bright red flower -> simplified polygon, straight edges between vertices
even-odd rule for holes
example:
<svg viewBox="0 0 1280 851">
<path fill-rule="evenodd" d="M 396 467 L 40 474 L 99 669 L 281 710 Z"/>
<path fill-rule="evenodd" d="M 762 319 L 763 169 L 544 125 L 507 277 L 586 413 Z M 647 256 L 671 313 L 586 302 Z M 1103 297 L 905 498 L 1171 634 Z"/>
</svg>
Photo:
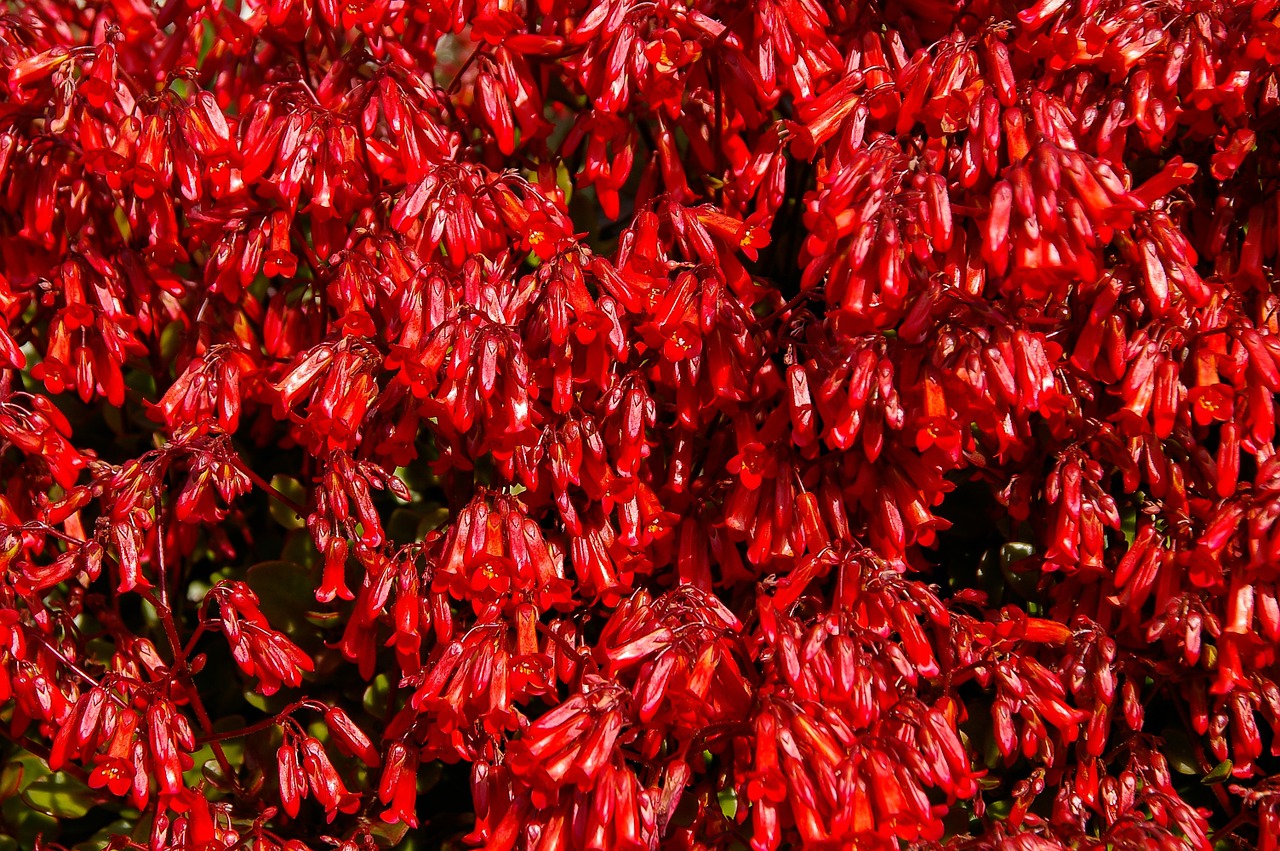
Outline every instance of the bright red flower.
<svg viewBox="0 0 1280 851">
<path fill-rule="evenodd" d="M 1272 847 L 1280 814 L 1273 739 L 1280 724 L 1280 453 L 1280 294 L 1276 294 L 1280 4 L 1219 2 L 911 0 L 889 3 L 584 0 L 35 2 L 0 12 L 0 716 L 5 719 L 4 823 L 28 843 L 273 851 L 471 842 L 499 849 L 875 847 Z"/>
</svg>

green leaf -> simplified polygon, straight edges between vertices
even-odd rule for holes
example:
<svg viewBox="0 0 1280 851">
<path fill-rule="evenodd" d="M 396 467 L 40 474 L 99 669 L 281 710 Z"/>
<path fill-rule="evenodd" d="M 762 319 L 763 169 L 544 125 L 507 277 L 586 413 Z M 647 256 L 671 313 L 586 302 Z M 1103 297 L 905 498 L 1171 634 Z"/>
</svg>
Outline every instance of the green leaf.
<svg viewBox="0 0 1280 851">
<path fill-rule="evenodd" d="M 435 503 L 428 503 L 422 514 L 422 520 L 418 526 L 417 535 L 418 540 L 424 539 L 429 532 L 444 528 L 450 522 L 450 513 L 448 507 Z"/>
<path fill-rule="evenodd" d="M 131 371 L 125 375 L 125 382 L 127 387 L 137 391 L 148 399 L 153 399 L 158 396 L 156 383 L 154 378 L 149 372 Z M 118 411 L 122 409 L 107 409 Z"/>
<path fill-rule="evenodd" d="M 253 707 L 267 714 L 272 715 L 280 713 L 292 702 L 289 696 L 280 692 L 267 696 L 262 695 L 251 689 L 245 689 L 242 693 L 243 699 Z"/>
<path fill-rule="evenodd" d="M 430 489 L 443 487 L 440 478 L 432 473 L 429 465 L 425 463 L 417 463 L 396 468 L 395 475 L 405 483 L 413 494 L 421 494 Z"/>
<path fill-rule="evenodd" d="M 323 629 L 332 628 L 338 626 L 345 622 L 346 618 L 342 612 L 334 611 L 309 611 L 306 615 L 307 622 L 315 626 Z"/>
<path fill-rule="evenodd" d="M 1020 541 L 1014 541 L 1003 544 L 1000 549 L 1001 568 L 1007 569 L 1018 562 L 1031 557 L 1035 554 L 1034 544 Z"/>
<path fill-rule="evenodd" d="M 386 718 L 392 687 L 391 682 L 386 674 L 379 674 L 365 690 L 362 702 L 365 709 L 369 714 L 377 718 Z"/>
<path fill-rule="evenodd" d="M 253 566 L 246 572 L 245 581 L 259 597 L 261 610 L 275 629 L 289 634 L 305 624 L 308 612 L 316 607 L 311 571 L 302 565 L 286 561 L 267 561 Z"/>
<path fill-rule="evenodd" d="M 738 811 L 738 802 L 736 791 L 731 786 L 718 792 L 717 797 L 720 808 L 725 817 L 730 820 L 734 820 Z"/>
<path fill-rule="evenodd" d="M 1183 775 L 1198 775 L 1200 771 L 1194 752 L 1194 744 L 1184 731 L 1175 727 L 1170 727 L 1162 731 L 1161 735 L 1164 740 L 1164 747 L 1162 751 L 1172 769 Z"/>
<path fill-rule="evenodd" d="M 109 846 L 113 838 L 120 836 L 129 836 L 133 831 L 135 826 L 133 822 L 123 819 L 119 819 L 97 831 L 91 838 L 80 843 L 75 846 L 76 851 L 102 851 Z"/>
<path fill-rule="evenodd" d="M 1000 547 L 999 554 L 1000 572 L 1009 588 L 1024 599 L 1033 600 L 1037 595 L 1041 574 L 1039 570 L 1027 569 L 1026 561 L 1035 555 L 1035 549 L 1032 544 L 1020 541 L 1007 542 Z"/>
<path fill-rule="evenodd" d="M 91 790 L 79 780 L 64 772 L 57 772 L 35 780 L 23 790 L 22 797 L 25 802 L 37 811 L 56 818 L 81 818 L 95 805 Z"/>
<path fill-rule="evenodd" d="M 445 526 L 449 521 L 450 517 L 448 508 L 436 502 L 429 502 L 408 508 L 399 508 L 393 511 L 387 525 L 387 533 L 394 542 L 401 545 L 424 540 L 429 533 Z"/>
<path fill-rule="evenodd" d="M 556 168 L 556 183 L 558 187 L 564 195 L 566 204 L 572 200 L 574 185 L 573 178 L 564 162 L 558 162 Z"/>
<path fill-rule="evenodd" d="M 445 765 L 442 761 L 436 760 L 425 765 L 420 765 L 417 780 L 417 790 L 419 794 L 425 794 L 437 786 L 443 777 Z"/>
<path fill-rule="evenodd" d="M 18 849 L 34 849 L 36 836 L 43 836 L 45 840 L 56 840 L 59 835 L 59 820 L 36 809 L 20 796 L 15 796 L 4 803 L 0 810 L 0 816 L 6 825 L 7 838 L 16 839 Z M 0 844 L 0 849 L 7 851 L 7 847 Z"/>
<path fill-rule="evenodd" d="M 1124 506 L 1121 512 L 1121 530 L 1128 546 L 1132 546 L 1136 537 L 1137 511 L 1137 506 L 1131 503 Z"/>
<path fill-rule="evenodd" d="M 397 508 L 391 514 L 386 526 L 386 534 L 396 545 L 403 545 L 414 542 L 417 538 L 418 528 L 422 518 L 421 512 L 411 508 Z"/>
<path fill-rule="evenodd" d="M 303 528 L 294 530 L 288 534 L 281 553 L 281 559 L 301 565 L 309 569 L 317 567 L 321 563 L 322 559 L 313 542 L 309 531 Z"/>
<path fill-rule="evenodd" d="M 958 577 L 954 578 L 953 587 L 960 588 L 973 586 L 985 592 L 991 605 L 1000 605 L 1003 600 L 1008 583 L 999 567 L 997 555 L 994 550 L 987 550 L 977 561 L 971 581 L 959 581 Z"/>
<path fill-rule="evenodd" d="M 4 801 L 18 793 L 24 773 L 23 765 L 16 760 L 6 764 L 0 772 L 0 801 Z"/>
<path fill-rule="evenodd" d="M 307 495 L 304 486 L 295 478 L 281 474 L 277 474 L 271 478 L 271 486 L 301 506 L 306 503 Z M 283 527 L 291 530 L 305 527 L 305 519 L 298 516 L 293 509 L 284 504 L 273 496 L 270 500 L 269 511 L 272 517 Z"/>
<path fill-rule="evenodd" d="M 989 815 L 999 820 L 1006 820 L 1009 816 L 1013 808 L 1014 802 L 1012 798 L 1005 798 L 992 802 L 987 805 L 987 811 Z"/>
<path fill-rule="evenodd" d="M 163 363 L 172 363 L 185 338 L 185 328 L 182 322 L 178 320 L 174 320 L 164 327 L 160 339 L 160 355 Z"/>
<path fill-rule="evenodd" d="M 27 751 L 22 751 L 8 759 L 8 766 L 18 766 L 21 771 L 21 777 L 18 786 L 19 791 L 26 788 L 34 781 L 48 775 L 50 771 L 43 759 Z"/>
<path fill-rule="evenodd" d="M 193 753 L 193 767 L 183 773 L 188 786 L 193 787 L 202 780 L 207 780 L 217 789 L 226 790 L 231 787 L 231 779 L 223 776 L 221 767 L 211 744 L 206 744 Z M 233 767 L 243 763 L 244 739 L 234 738 L 221 742 L 221 748 L 228 761 Z M 246 723 L 242 716 L 234 715 L 218 719 L 214 725 L 214 731 L 218 733 L 230 732 L 242 728 Z"/>
<path fill-rule="evenodd" d="M 1233 769 L 1233 762 L 1230 758 L 1221 762 L 1200 780 L 1202 784 L 1209 785 L 1215 785 L 1224 782 L 1231 777 Z"/>
<path fill-rule="evenodd" d="M 124 434 L 124 422 L 122 409 L 109 406 L 103 408 L 103 421 L 108 428 L 117 439 L 121 438 Z"/>
<path fill-rule="evenodd" d="M 397 824 L 391 825 L 380 822 L 371 827 L 370 833 L 379 846 L 389 848 L 399 847 L 408 829 L 408 825 L 402 822 Z"/>
</svg>

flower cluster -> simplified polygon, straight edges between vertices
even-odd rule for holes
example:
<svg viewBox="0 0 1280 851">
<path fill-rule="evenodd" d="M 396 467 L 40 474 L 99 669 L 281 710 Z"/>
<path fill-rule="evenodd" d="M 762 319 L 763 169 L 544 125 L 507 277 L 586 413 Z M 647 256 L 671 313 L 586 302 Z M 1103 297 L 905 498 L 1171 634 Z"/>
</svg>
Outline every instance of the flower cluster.
<svg viewBox="0 0 1280 851">
<path fill-rule="evenodd" d="M 896 0 L 855 4 L 810 0 L 163 0 L 33 0 L 0 9 L 0 829 L 21 847 L 169 851 L 372 851 L 376 848 L 612 849 L 1280 847 L 1280 278 L 1280 3 L 1275 0 Z"/>
</svg>

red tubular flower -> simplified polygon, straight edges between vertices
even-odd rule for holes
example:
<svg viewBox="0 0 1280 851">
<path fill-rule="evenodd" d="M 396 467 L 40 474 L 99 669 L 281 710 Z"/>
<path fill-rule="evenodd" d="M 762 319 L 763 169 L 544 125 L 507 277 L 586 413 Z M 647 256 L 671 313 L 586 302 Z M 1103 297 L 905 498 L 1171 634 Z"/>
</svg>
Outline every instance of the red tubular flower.
<svg viewBox="0 0 1280 851">
<path fill-rule="evenodd" d="M 563 568 L 553 556 L 539 529 L 527 516 L 518 502 L 502 496 L 490 500 L 480 497 L 461 512 L 458 523 L 445 541 L 442 561 L 435 580 L 437 589 L 450 591 L 454 597 L 471 600 L 478 614 L 498 600 L 509 600 L 527 595 L 536 601 L 539 608 L 546 609 L 568 597 Z"/>
<path fill-rule="evenodd" d="M 598 676 L 584 679 L 585 692 L 572 697 L 535 721 L 516 744 L 507 759 L 514 775 L 533 785 L 535 806 L 543 806 L 553 798 L 562 784 L 572 784 L 585 791 L 591 789 L 612 758 L 624 724 L 621 704 L 623 692 Z"/>
<path fill-rule="evenodd" d="M 380 763 L 378 751 L 368 737 L 340 707 L 332 706 L 325 710 L 325 722 L 336 741 L 343 750 L 359 757 L 369 768 L 377 767 Z"/>
<path fill-rule="evenodd" d="M 175 712 L 172 704 L 161 699 L 148 704 L 145 720 L 147 730 L 146 759 L 156 781 L 159 794 L 165 797 L 179 795 L 185 788 L 182 772 L 193 765 L 193 761 L 188 754 L 195 749 L 195 740 L 189 725 L 184 716 Z"/>
<path fill-rule="evenodd" d="M 300 801 L 306 794 L 306 779 L 300 764 L 297 747 L 288 743 L 280 747 L 277 753 L 279 784 L 281 802 L 287 814 L 292 817 L 297 817 L 300 811 Z"/>
<path fill-rule="evenodd" d="M 1271 846 L 1280 811 L 1272 743 L 1280 720 L 1280 457 L 1275 448 L 1280 387 L 1280 213 L 1272 164 L 1280 158 L 1280 4 L 1041 0 L 1016 7 L 931 0 L 866 5 L 810 0 L 665 3 L 607 0 L 69 2 L 40 0 L 0 13 L 0 697 L 14 771 L 0 772 L 6 827 L 51 846 L 92 835 L 112 847 L 279 851 L 468 842 L 498 849 L 971 846 L 975 848 Z M 467 773 L 471 797 L 472 816 L 447 793 Z"/>
<path fill-rule="evenodd" d="M 330 761 L 321 743 L 315 738 L 305 737 L 301 744 L 302 769 L 312 794 L 325 810 L 327 821 L 332 822 L 339 812 L 346 813 L 353 813 L 359 808 L 360 802 L 359 796 L 350 793 Z"/>
<path fill-rule="evenodd" d="M 418 824 L 416 813 L 417 784 L 416 773 L 418 762 L 416 753 L 403 743 L 395 741 L 388 750 L 386 763 L 379 787 L 379 799 L 390 807 L 381 815 L 383 821 L 393 824 L 402 822 L 416 828 Z"/>
</svg>

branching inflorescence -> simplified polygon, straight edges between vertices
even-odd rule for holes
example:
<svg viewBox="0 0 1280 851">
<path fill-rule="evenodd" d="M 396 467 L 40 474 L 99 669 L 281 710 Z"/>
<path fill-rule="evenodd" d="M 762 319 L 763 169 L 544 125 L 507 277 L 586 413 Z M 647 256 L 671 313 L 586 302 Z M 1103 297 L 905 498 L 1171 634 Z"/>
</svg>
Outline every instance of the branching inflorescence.
<svg viewBox="0 0 1280 851">
<path fill-rule="evenodd" d="M 1280 4 L 1274 0 L 894 0 L 846 3 L 795 0 L 25 0 L 0 15 L 0 848 L 273 851 L 404 849 L 1056 849 L 1277 847 L 1280 842 L 1280 460 L 1275 451 L 1280 365 Z"/>
</svg>

